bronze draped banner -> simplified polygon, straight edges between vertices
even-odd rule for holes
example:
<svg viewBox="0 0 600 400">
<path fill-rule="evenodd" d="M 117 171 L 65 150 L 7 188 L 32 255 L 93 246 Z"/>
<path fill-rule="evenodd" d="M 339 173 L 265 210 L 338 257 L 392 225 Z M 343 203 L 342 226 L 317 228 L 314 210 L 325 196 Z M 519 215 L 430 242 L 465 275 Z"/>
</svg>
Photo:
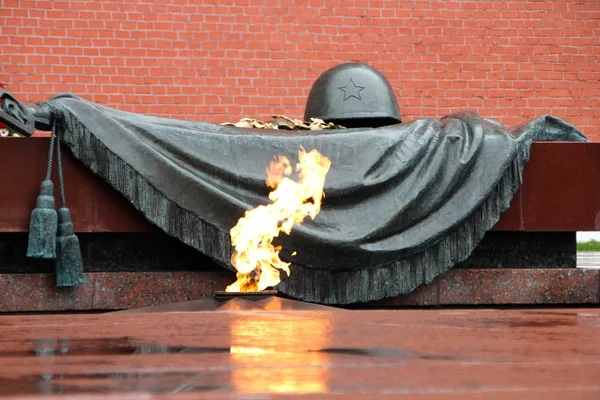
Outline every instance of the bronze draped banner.
<svg viewBox="0 0 600 400">
<path fill-rule="evenodd" d="M 292 262 L 290 278 L 284 278 L 277 289 L 295 298 L 319 303 L 340 304 L 376 300 L 409 292 L 466 259 L 484 235 L 497 221 L 521 183 L 522 170 L 529 157 L 529 148 L 532 140 L 587 141 L 577 129 L 551 116 L 544 116 L 510 130 L 472 113 L 451 114 L 439 120 L 426 119 L 380 128 L 319 131 L 288 131 L 249 129 L 152 117 L 118 111 L 68 95 L 60 95 L 41 105 L 52 109 L 59 122 L 59 137 L 82 163 L 107 181 L 124 196 L 150 221 L 168 233 L 209 256 L 226 268 L 232 269 L 229 231 L 246 210 L 268 203 L 265 168 L 275 155 L 285 155 L 294 164 L 301 146 L 307 150 L 316 149 L 330 159 L 332 164 L 325 183 L 326 198 L 317 217 L 294 229 L 291 236 L 278 239 L 283 248 L 282 259 Z"/>
</svg>

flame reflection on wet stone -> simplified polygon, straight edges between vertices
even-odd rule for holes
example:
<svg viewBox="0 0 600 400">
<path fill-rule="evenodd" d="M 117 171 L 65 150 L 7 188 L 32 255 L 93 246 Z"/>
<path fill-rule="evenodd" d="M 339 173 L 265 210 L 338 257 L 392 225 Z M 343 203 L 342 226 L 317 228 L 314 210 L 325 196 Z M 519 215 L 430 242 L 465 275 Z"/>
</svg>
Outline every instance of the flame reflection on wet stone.
<svg viewBox="0 0 600 400">
<path fill-rule="evenodd" d="M 247 394 L 267 393 L 276 394 L 303 394 L 328 393 L 328 353 L 310 350 L 328 348 L 328 335 L 331 329 L 327 321 L 322 319 L 307 320 L 303 319 L 284 319 L 268 322 L 243 318 L 233 322 L 231 326 L 231 359 L 233 366 L 231 373 L 231 384 L 236 392 Z M 306 343 L 306 332 L 310 332 L 310 343 Z"/>
<path fill-rule="evenodd" d="M 256 313 L 243 313 L 230 323 L 230 348 L 221 348 L 167 345 L 159 342 L 142 342 L 132 338 L 97 340 L 68 340 L 46 339 L 33 341 L 32 346 L 39 366 L 49 372 L 35 376 L 31 375 L 20 381 L 0 381 L 1 386 L 13 384 L 19 387 L 22 393 L 60 394 L 138 392 L 152 393 L 209 392 L 231 391 L 242 394 L 308 394 L 328 392 L 329 352 L 324 350 L 332 345 L 329 336 L 333 330 L 328 320 L 322 318 L 308 319 L 293 316 L 267 321 L 256 317 Z M 67 357 L 94 356 L 105 355 L 110 357 L 129 356 L 138 357 L 159 356 L 191 356 L 196 354 L 230 360 L 224 363 L 230 367 L 216 371 L 170 373 L 146 371 L 133 372 L 124 370 L 101 373 L 50 373 L 58 366 L 68 363 Z M 306 332 L 310 332 L 310 342 L 306 341 Z"/>
</svg>

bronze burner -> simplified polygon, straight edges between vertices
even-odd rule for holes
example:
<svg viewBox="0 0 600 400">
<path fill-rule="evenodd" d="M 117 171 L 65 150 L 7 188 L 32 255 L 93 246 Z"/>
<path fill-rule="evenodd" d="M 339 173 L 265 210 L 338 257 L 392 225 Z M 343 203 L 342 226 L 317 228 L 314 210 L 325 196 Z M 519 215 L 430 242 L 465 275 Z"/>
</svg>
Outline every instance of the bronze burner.
<svg viewBox="0 0 600 400">
<path fill-rule="evenodd" d="M 264 291 L 248 292 L 238 292 L 214 291 L 214 297 L 217 298 L 247 297 L 268 296 L 276 296 L 279 292 L 276 290 L 262 290 Z"/>
</svg>

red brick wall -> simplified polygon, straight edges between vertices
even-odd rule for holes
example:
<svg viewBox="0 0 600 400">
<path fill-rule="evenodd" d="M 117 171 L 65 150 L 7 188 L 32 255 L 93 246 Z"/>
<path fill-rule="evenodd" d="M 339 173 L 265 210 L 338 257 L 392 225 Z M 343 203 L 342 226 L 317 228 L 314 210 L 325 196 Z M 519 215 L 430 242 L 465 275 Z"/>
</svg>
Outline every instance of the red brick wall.
<svg viewBox="0 0 600 400">
<path fill-rule="evenodd" d="M 58 92 L 72 92 L 90 100 L 116 108 L 155 115 L 220 122 L 246 116 L 266 117 L 274 112 L 301 117 L 310 86 L 322 71 L 340 62 L 364 61 L 383 71 L 395 89 L 405 120 L 439 116 L 461 109 L 472 109 L 510 126 L 547 112 L 572 123 L 593 139 L 600 140 L 600 1 L 541 0 L 413 1 L 361 0 L 150 0 L 135 1 L 86 0 L 4 0 L 0 2 L 0 81 L 25 101 L 41 101 Z"/>
</svg>

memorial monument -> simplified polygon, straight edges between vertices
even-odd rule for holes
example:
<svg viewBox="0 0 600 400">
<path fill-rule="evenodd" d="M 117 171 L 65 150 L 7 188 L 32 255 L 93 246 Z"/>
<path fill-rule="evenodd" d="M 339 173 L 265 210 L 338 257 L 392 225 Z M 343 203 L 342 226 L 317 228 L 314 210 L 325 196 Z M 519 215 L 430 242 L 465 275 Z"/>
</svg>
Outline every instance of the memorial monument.
<svg viewBox="0 0 600 400">
<path fill-rule="evenodd" d="M 299 149 L 316 150 L 331 161 L 323 189 L 325 196 L 319 215 L 294 228 L 291 234 L 275 239 L 282 260 L 291 264 L 289 277 L 284 276 L 276 289 L 296 299 L 327 304 L 344 304 L 374 300 L 408 293 L 464 260 L 499 219 L 522 182 L 522 170 L 529 157 L 530 144 L 533 140 L 586 141 L 586 137 L 571 125 L 547 115 L 511 129 L 471 112 L 454 113 L 437 120 L 428 118 L 403 123 L 392 88 L 380 72 L 361 64 L 343 64 L 325 72 L 314 84 L 307 102 L 305 120 L 316 117 L 348 128 L 323 130 L 253 129 L 153 117 L 119 111 L 64 93 L 35 106 L 23 106 L 4 91 L 0 121 L 28 136 L 36 129 L 53 131 L 54 140 L 63 144 L 80 162 L 122 194 L 144 217 L 168 234 L 207 255 L 224 268 L 233 269 L 230 230 L 247 211 L 269 202 L 265 168 L 273 157 L 281 155 L 296 163 Z M 42 227 L 62 222 L 56 241 L 50 229 L 32 230 L 29 237 L 39 235 L 36 242 L 74 241 L 64 197 L 58 217 L 38 217 Z M 43 185 L 38 209 L 53 210 L 48 180 Z M 66 284 L 82 284 L 80 266 L 63 272 L 57 264 L 59 275 L 75 277 Z M 76 253 L 68 253 L 69 265 L 79 265 Z"/>
</svg>

